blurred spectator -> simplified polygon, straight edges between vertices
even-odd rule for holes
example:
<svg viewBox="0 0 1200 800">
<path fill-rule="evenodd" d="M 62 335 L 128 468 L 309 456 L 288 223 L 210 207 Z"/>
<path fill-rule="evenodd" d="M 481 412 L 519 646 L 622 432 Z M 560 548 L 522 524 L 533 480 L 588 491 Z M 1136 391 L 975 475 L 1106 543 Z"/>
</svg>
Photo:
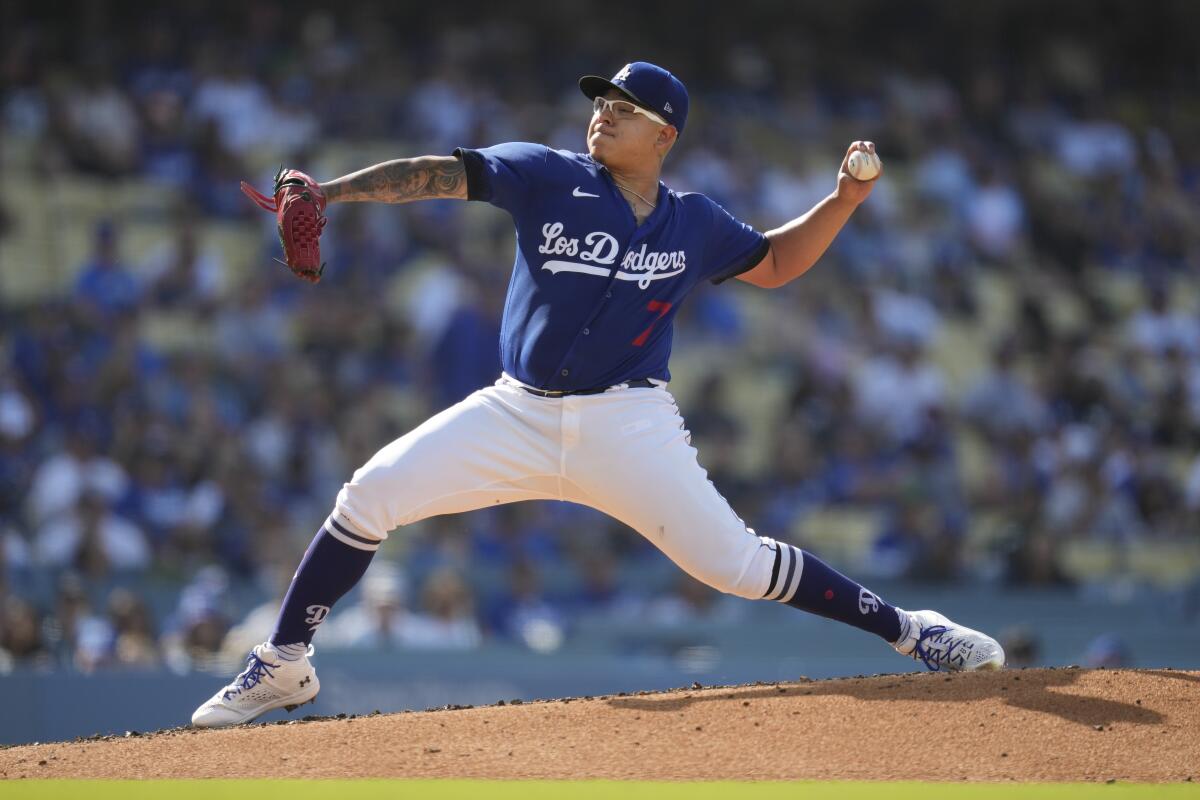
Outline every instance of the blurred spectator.
<svg viewBox="0 0 1200 800">
<path fill-rule="evenodd" d="M 946 528 L 944 516 L 940 508 L 918 494 L 902 497 L 891 513 L 885 516 L 883 524 L 874 540 L 870 561 L 865 570 L 873 574 L 891 577 L 904 577 L 927 582 L 946 581 L 955 577 L 958 567 L 960 541 Z"/>
<path fill-rule="evenodd" d="M 61 109 L 65 117 L 62 131 L 64 143 L 74 165 L 82 171 L 95 173 L 107 177 L 115 177 L 131 173 L 137 164 L 139 124 L 136 112 L 125 92 L 115 83 L 107 64 L 88 64 L 81 72 L 79 83 L 71 87 L 62 99 Z"/>
<path fill-rule="evenodd" d="M 1019 522 L 1013 525 L 1013 536 L 1007 569 L 1007 579 L 1010 584 L 1020 586 L 1051 587 L 1071 585 L 1071 581 L 1064 573 L 1060 565 L 1061 544 L 1055 536 L 1039 528 L 1025 528 Z"/>
<path fill-rule="evenodd" d="M 773 444 L 774 448 L 766 481 L 758 486 L 759 510 L 757 525 L 764 531 L 778 531 L 791 529 L 794 520 L 810 509 L 826 503 L 829 498 L 829 488 L 826 475 L 821 472 L 820 458 L 808 428 L 797 420 L 786 424 L 779 430 Z"/>
<path fill-rule="evenodd" d="M 539 573 L 535 564 L 526 559 L 514 562 L 508 571 L 508 584 L 502 596 L 489 604 L 488 615 L 490 628 L 500 636 L 523 644 L 533 650 L 540 652 L 548 652 L 557 649 L 565 639 L 567 623 L 566 617 L 562 610 L 545 596 L 541 586 Z"/>
<path fill-rule="evenodd" d="M 408 581 L 400 567 L 390 561 L 376 560 L 361 581 L 360 601 L 342 610 L 337 610 L 323 626 L 321 640 L 323 646 L 333 649 L 349 648 L 396 649 L 407 647 L 406 630 L 412 613 L 408 607 Z"/>
<path fill-rule="evenodd" d="M 616 619 L 632 615 L 645 601 L 634 592 L 623 588 L 619 581 L 619 563 L 613 553 L 606 548 L 596 548 L 582 554 L 578 559 L 579 583 L 565 600 L 567 607 L 572 613 L 591 617 Z"/>
<path fill-rule="evenodd" d="M 1026 625 L 1017 625 L 1002 631 L 998 637 L 1005 652 L 1007 667 L 1012 668 L 1027 668 L 1041 666 L 1041 644 L 1034 628 Z"/>
<path fill-rule="evenodd" d="M 202 311 L 210 308 L 221 295 L 225 279 L 225 266 L 218 250 L 210 245 L 206 246 L 200 242 L 197 219 L 198 210 L 182 207 L 178 210 L 172 240 L 165 241 L 146 255 L 139 271 L 147 285 L 147 296 L 151 305 L 166 309 L 179 309 L 194 308 Z"/>
<path fill-rule="evenodd" d="M 200 159 L 190 140 L 183 97 L 179 92 L 164 88 L 151 91 L 142 99 L 142 114 L 144 122 L 141 145 L 142 159 L 142 174 L 151 181 L 183 189 L 199 179 Z"/>
<path fill-rule="evenodd" d="M 648 625 L 662 627 L 680 626 L 695 623 L 733 623 L 745 617 L 746 606 L 735 598 L 717 591 L 680 571 L 670 591 L 654 598 L 649 601 L 640 619 Z"/>
<path fill-rule="evenodd" d="M 35 557 L 40 564 L 53 568 L 72 567 L 92 578 L 100 578 L 121 570 L 145 570 L 151 565 L 152 552 L 144 533 L 136 525 L 113 512 L 107 499 L 99 492 L 85 491 L 80 497 L 73 513 L 54 518 L 37 530 L 34 539 Z"/>
<path fill-rule="evenodd" d="M 1136 143 L 1128 130 L 1118 122 L 1102 118 L 1094 113 L 1091 117 L 1065 123 L 1060 126 L 1055 146 L 1060 161 L 1072 172 L 1082 177 L 1093 178 L 1112 173 L 1127 172 L 1135 166 L 1137 155 Z"/>
<path fill-rule="evenodd" d="M 913 438 L 917 433 L 922 421 L 929 412 L 943 407 L 945 402 L 945 383 L 939 368 L 928 359 L 920 342 L 913 338 L 895 339 L 890 348 L 871 358 L 859 370 L 854 380 L 855 405 L 859 418 L 873 430 L 883 433 L 895 443 Z"/>
<path fill-rule="evenodd" d="M 16 376 L 3 371 L 4 364 L 0 363 L 0 439 L 11 441 L 23 440 L 32 433 L 36 418 L 33 406 L 17 381 Z"/>
<path fill-rule="evenodd" d="M 156 667 L 160 660 L 157 641 L 157 633 L 149 610 L 143 600 L 127 589 L 118 587 L 111 592 L 108 601 L 108 620 L 113 632 L 113 639 L 110 650 L 113 664 L 124 667 Z"/>
<path fill-rule="evenodd" d="M 31 444 L 33 439 L 36 419 L 33 406 L 11 379 L 7 379 L 0 365 L 0 530 L 9 519 L 15 521 L 23 517 L 21 512 L 28 492 L 35 466 Z"/>
<path fill-rule="evenodd" d="M 477 105 L 471 101 L 468 78 L 453 64 L 444 62 L 434 66 L 434 72 L 411 93 L 408 102 L 412 118 L 418 122 L 418 130 L 424 140 L 429 141 L 437 151 L 448 151 L 467 138 L 473 124 L 472 111 Z"/>
<path fill-rule="evenodd" d="M 52 662 L 52 656 L 41 635 L 41 622 L 35 608 L 18 597 L 0 597 L 0 669 L 0 673 L 9 671 L 16 661 L 37 667 L 48 667 Z"/>
<path fill-rule="evenodd" d="M 232 600 L 228 595 L 230 582 L 225 570 L 215 565 L 200 569 L 181 592 L 178 606 L 167 623 L 162 645 L 166 662 L 177 671 L 185 671 L 191 668 L 205 668 L 217 665 L 221 657 L 221 644 L 232 625 Z"/>
<path fill-rule="evenodd" d="M 1083 655 L 1083 665 L 1092 668 L 1125 668 L 1135 666 L 1133 656 L 1128 646 L 1118 635 L 1109 633 L 1098 636 L 1089 643 Z"/>
<path fill-rule="evenodd" d="M 1166 355 L 1169 350 L 1175 349 L 1186 355 L 1200 355 L 1200 323 L 1194 313 L 1188 313 L 1180 309 L 1172 309 L 1168 287 L 1158 283 L 1150 286 L 1147 291 L 1147 304 L 1132 317 L 1128 327 L 1130 340 L 1142 351 L 1157 356 Z"/>
<path fill-rule="evenodd" d="M 697 397 L 688 414 L 688 424 L 694 436 L 701 440 L 711 440 L 719 449 L 735 445 L 741 432 L 741 425 L 729 409 L 731 403 L 725 393 L 726 387 L 724 378 L 720 372 L 709 372 L 702 379 L 697 389 Z M 726 462 L 727 458 L 717 454 L 716 461 Z"/>
<path fill-rule="evenodd" d="M 7 596 L 10 589 L 16 586 L 18 573 L 29 573 L 34 565 L 30 546 L 19 530 L 9 521 L 0 516 L 0 598 Z"/>
<path fill-rule="evenodd" d="M 1188 468 L 1185 486 L 1185 500 L 1188 509 L 1193 512 L 1200 512 L 1200 453 L 1193 460 Z"/>
<path fill-rule="evenodd" d="M 987 260 L 1005 263 L 1016 253 L 1024 228 L 1025 209 L 1021 196 L 1013 185 L 1004 181 L 998 169 L 992 165 L 985 169 L 977 188 L 968 196 L 965 213 L 970 238 L 977 251 Z"/>
<path fill-rule="evenodd" d="M 211 480 L 189 481 L 182 465 L 166 452 L 143 452 L 136 463 L 134 477 L 135 487 L 127 496 L 123 506 L 146 531 L 161 564 L 175 567 L 204 565 L 217 556 L 219 525 L 225 504 L 225 497 L 217 483 Z"/>
<path fill-rule="evenodd" d="M 270 285 L 265 276 L 252 276 L 240 289 L 228 303 L 222 304 L 216 314 L 214 335 L 217 355 L 237 371 L 251 373 L 261 364 L 281 358 L 287 350 L 289 337 L 293 323 L 283 308 L 270 302 Z"/>
<path fill-rule="evenodd" d="M 236 47 L 220 48 L 211 41 L 203 57 L 202 73 L 190 102 L 191 113 L 197 120 L 214 122 L 222 146 L 235 155 L 245 155 L 250 149 L 268 143 L 271 139 L 275 115 L 272 100 L 264 85 L 248 72 L 247 65 L 249 54 Z"/>
<path fill-rule="evenodd" d="M 435 381 L 434 405 L 444 407 L 456 403 L 472 392 L 494 382 L 500 371 L 499 346 L 502 288 L 492 280 L 485 285 L 470 284 L 435 341 L 429 359 L 429 369 Z"/>
<path fill-rule="evenodd" d="M 1038 432 L 1047 423 L 1047 411 L 1043 401 L 1029 384 L 1016 371 L 1016 342 L 1005 340 L 993 348 L 991 367 L 978 377 L 965 393 L 961 404 L 964 417 L 991 435 L 1002 438 L 1022 430 L 1029 432 Z"/>
<path fill-rule="evenodd" d="M 279 556 L 265 556 L 259 559 L 262 565 L 259 583 L 263 600 L 247 612 L 228 629 L 221 643 L 217 662 L 227 668 L 243 663 L 251 649 L 265 640 L 270 636 L 277 618 L 281 599 L 286 592 L 294 571 L 294 566 L 303 556 L 305 544 L 298 544 L 294 552 L 282 547 Z M 327 633 L 336 641 L 338 630 L 331 628 L 322 634 L 322 646 Z"/>
<path fill-rule="evenodd" d="M 445 570 L 430 575 L 426 580 L 421 592 L 420 611 L 409 618 L 404 627 L 404 646 L 414 649 L 461 650 L 473 649 L 482 643 L 482 633 L 474 615 L 474 596 L 469 586 L 456 572 Z"/>
<path fill-rule="evenodd" d="M 86 578 L 74 570 L 61 572 L 56 582 L 52 613 L 46 618 L 43 628 L 46 644 L 53 650 L 58 665 L 71 666 L 76 664 L 79 647 L 85 628 L 94 627 L 97 620 L 87 591 Z"/>
<path fill-rule="evenodd" d="M 893 342 L 898 349 L 913 348 L 922 352 L 933 343 L 940 331 L 942 320 L 938 310 L 926 298 L 913 294 L 885 289 L 877 289 L 863 296 L 869 303 L 875 325 L 885 340 Z"/>
<path fill-rule="evenodd" d="M 137 280 L 124 264 L 119 255 L 119 235 L 117 226 L 111 221 L 105 220 L 98 224 L 95 231 L 94 250 L 88 262 L 81 267 L 74 287 L 74 298 L 79 305 L 95 317 L 104 320 L 132 311 L 140 300 L 141 288 Z"/>
<path fill-rule="evenodd" d="M 507 505 L 485 510 L 475 516 L 470 531 L 471 555 L 482 563 L 513 565 L 528 562 L 559 568 L 564 558 L 562 544 L 556 528 L 545 512 L 545 505 L 533 503 Z"/>
<path fill-rule="evenodd" d="M 77 619 L 76 624 L 74 646 L 71 662 L 71 666 L 83 673 L 89 673 L 101 668 L 113 666 L 112 651 L 114 640 L 114 632 L 111 622 L 106 618 L 92 613 Z"/>
</svg>

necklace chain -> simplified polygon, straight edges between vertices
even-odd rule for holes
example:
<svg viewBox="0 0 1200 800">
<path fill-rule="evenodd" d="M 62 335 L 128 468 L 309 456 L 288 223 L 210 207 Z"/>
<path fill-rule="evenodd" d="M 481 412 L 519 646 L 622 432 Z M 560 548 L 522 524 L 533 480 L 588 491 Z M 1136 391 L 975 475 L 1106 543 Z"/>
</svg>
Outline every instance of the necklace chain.
<svg viewBox="0 0 1200 800">
<path fill-rule="evenodd" d="M 649 205 L 651 209 L 656 209 L 656 204 L 651 202 L 628 186 L 626 186 L 618 181 L 614 177 L 613 182 L 619 187 L 629 192 L 648 205 Z"/>
</svg>

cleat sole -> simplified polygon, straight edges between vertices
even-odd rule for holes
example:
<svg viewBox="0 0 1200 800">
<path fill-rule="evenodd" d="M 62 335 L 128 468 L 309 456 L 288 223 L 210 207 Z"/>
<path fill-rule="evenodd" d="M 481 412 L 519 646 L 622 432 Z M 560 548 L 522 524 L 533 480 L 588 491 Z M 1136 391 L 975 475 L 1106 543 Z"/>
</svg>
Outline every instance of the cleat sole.
<svg viewBox="0 0 1200 800">
<path fill-rule="evenodd" d="M 286 705 L 282 708 L 290 714 L 292 712 L 296 709 L 308 704 L 314 703 L 316 699 L 317 695 L 316 695 L 302 703 Z"/>
</svg>

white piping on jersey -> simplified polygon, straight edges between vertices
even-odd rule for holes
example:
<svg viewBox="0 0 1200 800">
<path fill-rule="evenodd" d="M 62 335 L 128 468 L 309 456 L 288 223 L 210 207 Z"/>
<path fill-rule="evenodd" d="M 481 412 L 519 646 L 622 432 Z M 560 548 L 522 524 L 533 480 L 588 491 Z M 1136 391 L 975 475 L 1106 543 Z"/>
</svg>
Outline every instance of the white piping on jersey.
<svg viewBox="0 0 1200 800">
<path fill-rule="evenodd" d="M 551 260 L 542 264 L 542 269 L 550 271 L 554 274 L 561 272 L 573 272 L 608 277 L 613 276 L 613 270 L 607 268 L 567 261 Z M 621 270 L 616 271 L 616 279 L 627 281 L 638 281 L 639 288 L 646 289 L 651 281 L 659 280 L 674 277 L 686 271 L 686 264 L 671 272 L 628 272 Z"/>
<path fill-rule="evenodd" d="M 551 271 L 554 275 L 560 272 L 573 272 L 596 275 L 603 277 L 610 277 L 613 271 L 609 268 L 590 265 L 581 264 L 574 262 L 554 260 L 546 261 L 542 266 L 542 269 Z"/>
</svg>

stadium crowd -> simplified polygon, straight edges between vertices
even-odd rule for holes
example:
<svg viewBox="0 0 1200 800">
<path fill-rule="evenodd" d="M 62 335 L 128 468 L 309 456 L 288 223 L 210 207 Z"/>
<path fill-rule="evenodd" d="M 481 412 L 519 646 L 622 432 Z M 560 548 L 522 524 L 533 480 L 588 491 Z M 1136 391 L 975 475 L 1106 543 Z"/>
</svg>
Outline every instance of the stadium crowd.
<svg viewBox="0 0 1200 800">
<path fill-rule="evenodd" d="M 271 2 L 230 5 L 223 24 L 187 6 L 157 6 L 129 26 L 122 3 L 82 3 L 71 27 L 20 1 L 5 4 L 0 46 L 0 141 L 26 144 L 0 175 L 169 187 L 177 201 L 162 213 L 159 246 L 135 252 L 125 247 L 120 215 L 55 223 L 91 225 L 92 253 L 36 300 L 0 296 L 0 670 L 15 663 L 91 668 L 159 664 L 185 668 L 264 635 L 290 573 L 345 478 L 380 446 L 498 375 L 497 334 L 512 245 L 508 218 L 453 203 L 331 208 L 325 280 L 313 290 L 272 265 L 274 233 L 236 189 L 240 178 L 265 179 L 270 158 L 313 171 L 329 147 L 391 140 L 399 157 L 522 139 L 580 151 L 588 109 L 573 80 L 642 57 L 671 66 L 691 88 L 695 120 L 666 164 L 668 186 L 704 192 L 764 230 L 800 214 L 832 189 L 839 156 L 855 137 L 877 141 L 886 176 L 813 273 L 769 295 L 745 286 L 700 289 L 677 323 L 677 353 L 708 353 L 683 410 L 715 484 L 756 530 L 789 539 L 808 516 L 829 509 L 865 510 L 874 527 L 851 569 L 866 577 L 1067 586 L 1088 580 L 1059 557 L 1071 542 L 1196 544 L 1200 529 L 1200 305 L 1192 278 L 1200 266 L 1200 158 L 1189 145 L 1200 131 L 1200 108 L 1177 100 L 1181 79 L 1097 38 L 1037 36 L 1013 50 L 857 48 L 829 10 L 761 35 L 702 26 L 698 41 L 663 45 L 653 10 L 642 30 L 616 30 L 580 7 L 570 29 L 596 35 L 548 47 L 565 20 L 489 17 L 433 35 L 380 5 L 357 4 L 343 16 L 309 9 L 295 22 Z M 321 637 L 327 646 L 471 648 L 490 636 L 548 648 L 583 614 L 643 614 L 662 623 L 737 615 L 737 607 L 683 576 L 630 531 L 586 509 L 546 502 L 429 521 L 392 537 L 355 602 L 336 612 Z M 242 273 L 203 234 L 213 222 L 259 231 L 253 271 Z M 747 374 L 783 383 L 770 419 L 746 416 Z M 12 211 L 22 197 L 0 196 L 0 238 L 24 236 Z M 648 563 L 662 579 L 640 592 L 620 576 Z M 947 9 L 925 21 L 947 39 L 966 22 Z M 771 430 L 768 451 L 744 458 L 754 428 Z M 968 344 L 965 365 L 942 357 L 956 337 Z M 1168 39 L 1158 57 L 1196 69 Z"/>
</svg>

